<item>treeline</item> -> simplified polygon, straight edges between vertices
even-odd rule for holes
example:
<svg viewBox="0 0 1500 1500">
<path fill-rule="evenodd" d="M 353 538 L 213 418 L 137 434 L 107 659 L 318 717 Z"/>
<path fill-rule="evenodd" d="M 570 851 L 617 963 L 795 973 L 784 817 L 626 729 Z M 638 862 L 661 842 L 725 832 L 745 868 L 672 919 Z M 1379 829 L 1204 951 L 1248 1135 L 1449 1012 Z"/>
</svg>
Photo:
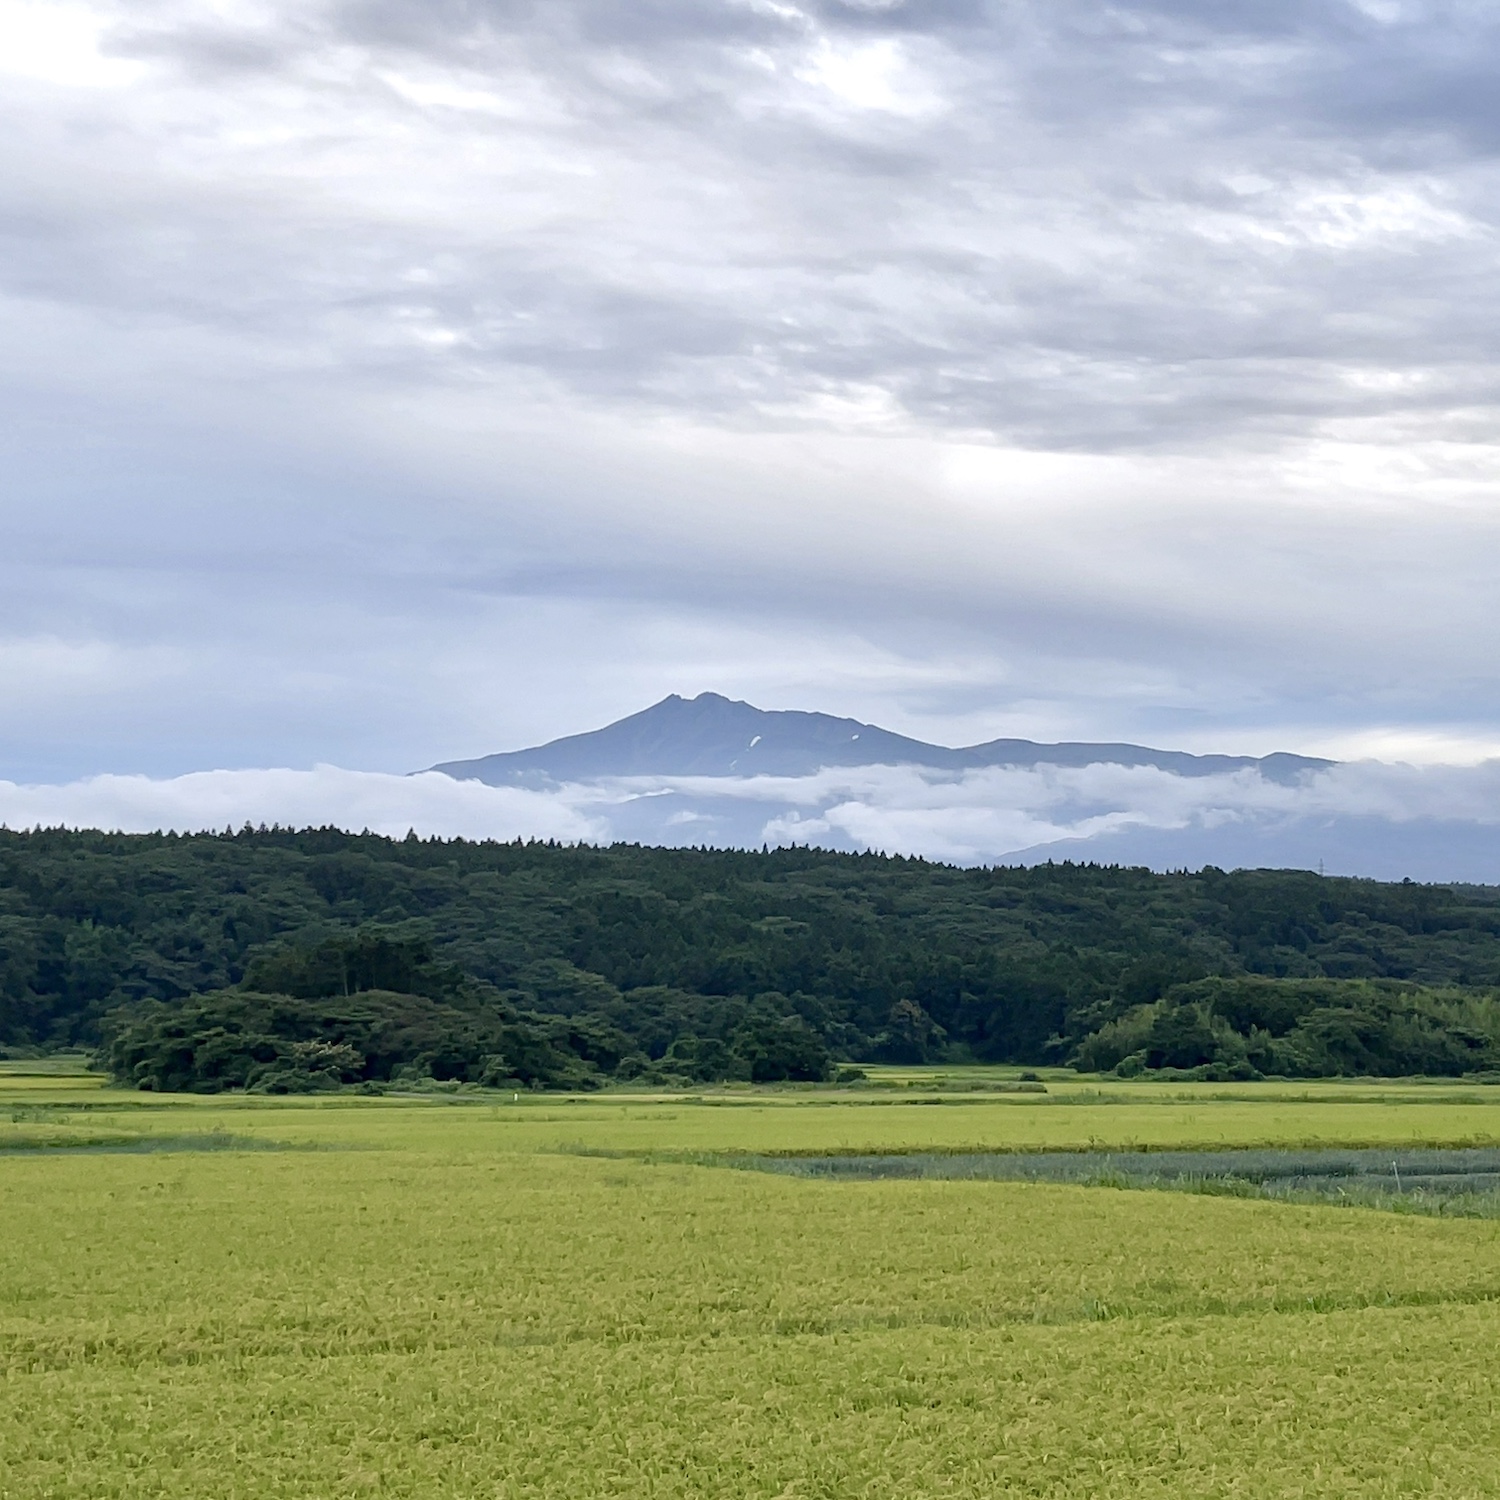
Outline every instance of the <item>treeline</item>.
<svg viewBox="0 0 1500 1500">
<path fill-rule="evenodd" d="M 1500 1067 L 1500 890 L 1352 881 L 1292 871 L 1174 874 L 1081 865 L 961 870 L 916 860 L 788 848 L 767 853 L 386 839 L 334 831 L 250 830 L 192 837 L 0 832 L 0 1046 L 102 1046 L 119 1075 L 153 1087 L 375 1087 L 424 1077 L 573 1088 L 614 1079 L 824 1078 L 836 1060 L 1064 1062 L 1127 1073 L 1165 1069 L 1210 1076 L 1481 1073 Z"/>
</svg>

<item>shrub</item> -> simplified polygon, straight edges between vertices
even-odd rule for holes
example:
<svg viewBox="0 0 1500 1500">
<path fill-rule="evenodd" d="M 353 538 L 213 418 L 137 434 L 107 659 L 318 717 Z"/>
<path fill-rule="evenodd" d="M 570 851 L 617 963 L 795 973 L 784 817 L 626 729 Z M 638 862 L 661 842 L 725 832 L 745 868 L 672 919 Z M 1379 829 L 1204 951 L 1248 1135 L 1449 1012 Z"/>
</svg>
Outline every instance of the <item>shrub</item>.
<svg viewBox="0 0 1500 1500">
<path fill-rule="evenodd" d="M 210 1092 L 239 1088 L 282 1093 L 315 1091 L 390 1080 L 398 1074 L 478 1083 L 501 1079 L 546 1087 L 590 1087 L 599 1075 L 584 1059 L 555 1045 L 541 1028 L 516 1016 L 460 1010 L 420 996 L 371 990 L 356 995 L 307 999 L 240 991 L 222 991 L 192 997 L 173 1006 L 153 1001 L 117 1015 L 101 1058 L 118 1082 L 148 1090 Z"/>
</svg>

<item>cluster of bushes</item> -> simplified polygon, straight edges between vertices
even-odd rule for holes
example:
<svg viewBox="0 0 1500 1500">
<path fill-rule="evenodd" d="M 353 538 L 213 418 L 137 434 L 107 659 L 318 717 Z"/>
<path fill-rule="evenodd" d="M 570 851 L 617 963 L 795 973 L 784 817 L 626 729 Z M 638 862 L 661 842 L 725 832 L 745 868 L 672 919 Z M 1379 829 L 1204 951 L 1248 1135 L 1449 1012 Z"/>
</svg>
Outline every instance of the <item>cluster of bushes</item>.
<svg viewBox="0 0 1500 1500">
<path fill-rule="evenodd" d="M 434 961 L 428 944 L 365 929 L 308 947 L 286 946 L 256 959 L 242 987 L 187 997 L 175 1003 L 148 1001 L 110 1016 L 99 1058 L 118 1082 L 145 1090 L 215 1092 L 232 1089 L 283 1094 L 450 1081 L 497 1088 L 591 1089 L 610 1079 L 681 1083 L 740 1079 L 759 1082 L 824 1079 L 830 1072 L 828 1048 L 800 1016 L 783 1014 L 770 995 L 751 1005 L 727 1040 L 712 1036 L 679 1037 L 656 1063 L 606 1017 L 592 1014 L 546 1016 L 518 1011 L 509 997 Z"/>
<path fill-rule="evenodd" d="M 101 1057 L 117 1080 L 147 1090 L 299 1092 L 437 1081 L 505 1088 L 590 1089 L 612 1080 L 677 1085 L 723 1081 L 820 1081 L 832 1074 L 831 1054 L 809 997 L 770 993 L 715 1001 L 659 986 L 622 995 L 595 976 L 554 959 L 536 967 L 532 989 L 502 992 L 434 960 L 429 944 L 376 929 L 363 929 L 310 946 L 282 945 L 255 958 L 241 986 L 166 1003 L 152 1000 L 115 1013 Z M 1387 981 L 1272 978 L 1240 974 L 1171 983 L 1156 999 L 1133 1003 L 1125 986 L 1084 1019 L 1088 1029 L 1066 1059 L 1079 1068 L 1130 1077 L 1155 1072 L 1210 1078 L 1460 1075 L 1500 1071 L 1500 1000 L 1492 994 Z"/>
<path fill-rule="evenodd" d="M 462 1080 L 493 1086 L 586 1086 L 589 1075 L 578 1057 L 557 1047 L 537 1028 L 502 1018 L 469 1015 L 419 996 L 377 990 L 322 1001 L 236 990 L 196 996 L 175 1004 L 148 1002 L 121 1020 L 100 1055 L 118 1082 L 146 1090 L 212 1092 L 235 1088 L 268 1093 L 309 1092 L 411 1079 Z"/>
<path fill-rule="evenodd" d="M 1105 1021 L 1083 1039 L 1070 1059 L 1081 1069 L 1133 1076 L 1149 1071 L 1191 1072 L 1201 1077 L 1459 1076 L 1500 1070 L 1500 1000 L 1493 994 L 1380 981 L 1290 980 L 1251 976 L 1221 976 L 1175 985 L 1154 1002 L 1136 1005 Z"/>
</svg>

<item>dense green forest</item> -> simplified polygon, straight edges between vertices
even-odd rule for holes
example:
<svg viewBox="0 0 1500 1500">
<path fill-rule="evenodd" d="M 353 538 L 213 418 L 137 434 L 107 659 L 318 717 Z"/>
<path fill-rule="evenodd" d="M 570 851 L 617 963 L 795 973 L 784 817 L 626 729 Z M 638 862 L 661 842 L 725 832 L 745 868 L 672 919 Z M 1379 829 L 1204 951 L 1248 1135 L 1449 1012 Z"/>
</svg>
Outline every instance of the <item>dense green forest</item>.
<svg viewBox="0 0 1500 1500">
<path fill-rule="evenodd" d="M 146 1087 L 376 1087 L 428 1078 L 506 1085 L 589 1087 L 610 1080 L 821 1079 L 839 1062 L 982 1060 L 1223 1076 L 1423 1073 L 1454 1076 L 1500 1069 L 1500 890 L 1376 883 L 1281 870 L 1176 874 L 1073 865 L 963 870 L 906 858 L 793 849 L 760 852 L 390 839 L 339 831 L 250 830 L 195 836 L 0 831 L 0 1046 L 98 1046 L 118 1076 Z"/>
</svg>

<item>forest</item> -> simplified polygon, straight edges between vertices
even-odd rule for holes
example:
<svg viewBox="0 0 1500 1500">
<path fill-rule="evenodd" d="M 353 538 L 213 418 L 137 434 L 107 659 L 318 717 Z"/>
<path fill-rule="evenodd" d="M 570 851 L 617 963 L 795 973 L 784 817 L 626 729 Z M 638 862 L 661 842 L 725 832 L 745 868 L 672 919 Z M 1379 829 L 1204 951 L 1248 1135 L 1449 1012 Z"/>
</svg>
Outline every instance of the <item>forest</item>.
<svg viewBox="0 0 1500 1500">
<path fill-rule="evenodd" d="M 432 840 L 252 828 L 203 836 L 0 831 L 0 1046 L 14 1053 L 88 1047 L 124 1082 L 143 1088 L 290 1091 L 464 1082 L 501 1087 L 593 1088 L 615 1081 L 818 1080 L 861 1062 L 992 1061 L 1173 1077 L 1480 1076 L 1500 1071 L 1500 889 L 1359 881 L 1290 870 L 1177 873 L 1078 864 L 958 869 L 915 859 L 788 848 L 760 852 Z"/>
</svg>

